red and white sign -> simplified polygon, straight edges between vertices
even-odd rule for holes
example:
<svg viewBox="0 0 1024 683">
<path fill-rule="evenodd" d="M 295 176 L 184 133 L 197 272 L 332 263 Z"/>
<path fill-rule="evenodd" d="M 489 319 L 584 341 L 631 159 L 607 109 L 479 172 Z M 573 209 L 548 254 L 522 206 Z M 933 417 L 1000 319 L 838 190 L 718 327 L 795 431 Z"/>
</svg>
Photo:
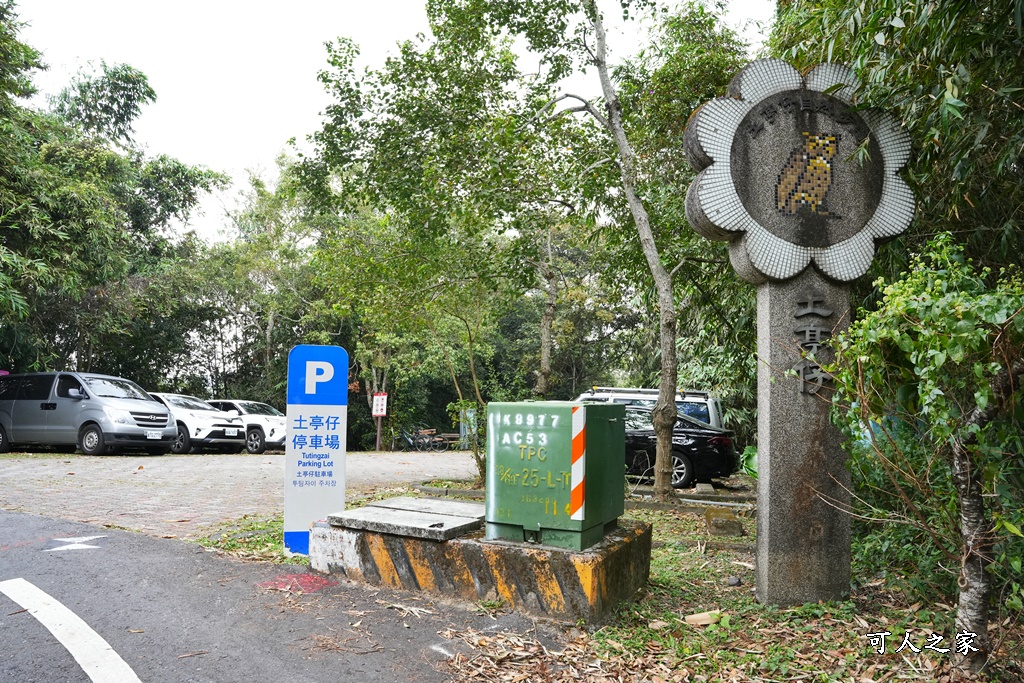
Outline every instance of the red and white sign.
<svg viewBox="0 0 1024 683">
<path fill-rule="evenodd" d="M 387 393 L 376 393 L 373 395 L 372 408 L 372 417 L 381 417 L 386 416 L 387 398 Z"/>
</svg>

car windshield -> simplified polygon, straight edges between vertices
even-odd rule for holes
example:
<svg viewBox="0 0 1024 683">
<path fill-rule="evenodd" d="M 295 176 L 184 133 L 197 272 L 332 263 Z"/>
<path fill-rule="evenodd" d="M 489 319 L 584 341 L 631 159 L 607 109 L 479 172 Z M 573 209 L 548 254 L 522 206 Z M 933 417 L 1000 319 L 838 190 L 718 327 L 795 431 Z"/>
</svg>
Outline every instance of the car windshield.
<svg viewBox="0 0 1024 683">
<path fill-rule="evenodd" d="M 91 377 L 85 376 L 85 381 L 89 389 L 98 396 L 105 397 L 130 399 L 148 401 L 155 401 L 146 391 L 134 383 L 124 379 L 108 377 Z"/>
<path fill-rule="evenodd" d="M 239 401 L 237 403 L 244 413 L 258 415 L 283 416 L 285 415 L 272 406 L 264 403 L 247 401 Z"/>
<path fill-rule="evenodd" d="M 651 412 L 647 410 L 627 410 L 626 413 L 625 423 L 626 429 L 635 430 L 649 430 L 653 429 L 651 418 Z M 709 429 L 709 425 L 686 415 L 682 413 L 677 413 L 677 420 L 676 427 Z"/>
<path fill-rule="evenodd" d="M 625 428 L 628 430 L 649 430 L 653 428 L 651 421 L 651 413 L 647 411 L 631 410 L 627 410 L 625 416 Z"/>
<path fill-rule="evenodd" d="M 677 426 L 680 425 L 692 428 L 708 429 L 711 428 L 707 421 L 693 415 L 689 415 L 679 411 L 677 414 Z M 705 407 L 704 414 L 707 417 L 708 412 Z"/>
<path fill-rule="evenodd" d="M 683 401 L 676 401 L 677 411 L 681 416 L 695 419 L 701 422 L 710 423 L 710 411 L 706 402 Z M 657 401 L 653 399 L 621 398 L 614 401 L 629 405 L 653 408 Z"/>
<path fill-rule="evenodd" d="M 163 395 L 163 397 L 170 406 L 192 410 L 216 411 L 216 408 L 202 400 L 192 396 L 182 395 L 172 395 Z"/>
</svg>

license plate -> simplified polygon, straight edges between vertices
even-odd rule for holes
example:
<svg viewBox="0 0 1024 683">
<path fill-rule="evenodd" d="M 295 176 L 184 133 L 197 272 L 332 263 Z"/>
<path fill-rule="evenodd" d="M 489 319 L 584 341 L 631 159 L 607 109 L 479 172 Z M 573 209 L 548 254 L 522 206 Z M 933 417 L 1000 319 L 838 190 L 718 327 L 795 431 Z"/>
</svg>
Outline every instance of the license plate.
<svg viewBox="0 0 1024 683">
<path fill-rule="evenodd" d="M 162 432 L 157 430 L 146 430 L 146 438 L 152 440 L 158 440 L 162 438 Z"/>
<path fill-rule="evenodd" d="M 229 437 L 233 437 L 238 435 L 238 430 L 236 429 L 231 428 L 229 429 L 225 429 L 225 435 Z"/>
</svg>

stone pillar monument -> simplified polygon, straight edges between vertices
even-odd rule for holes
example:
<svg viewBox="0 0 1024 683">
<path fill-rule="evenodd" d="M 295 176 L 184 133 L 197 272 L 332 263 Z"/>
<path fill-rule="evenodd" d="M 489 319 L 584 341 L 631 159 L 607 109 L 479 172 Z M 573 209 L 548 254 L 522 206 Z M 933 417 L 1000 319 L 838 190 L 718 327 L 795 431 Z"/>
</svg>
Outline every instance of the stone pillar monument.
<svg viewBox="0 0 1024 683">
<path fill-rule="evenodd" d="M 898 175 L 910 153 L 909 135 L 886 113 L 853 108 L 853 73 L 844 65 L 822 64 L 802 75 L 783 60 L 765 59 L 751 62 L 733 78 L 727 96 L 703 104 L 688 122 L 684 142 L 688 160 L 699 173 L 686 194 L 686 213 L 691 226 L 706 238 L 729 241 L 730 259 L 739 277 L 758 286 L 758 460 L 757 597 L 763 603 L 785 605 L 844 598 L 850 587 L 849 474 L 840 431 L 829 420 L 833 384 L 822 367 L 833 359 L 828 341 L 848 326 L 850 313 L 849 284 L 870 268 L 876 244 L 904 232 L 914 214 L 914 195 Z"/>
</svg>

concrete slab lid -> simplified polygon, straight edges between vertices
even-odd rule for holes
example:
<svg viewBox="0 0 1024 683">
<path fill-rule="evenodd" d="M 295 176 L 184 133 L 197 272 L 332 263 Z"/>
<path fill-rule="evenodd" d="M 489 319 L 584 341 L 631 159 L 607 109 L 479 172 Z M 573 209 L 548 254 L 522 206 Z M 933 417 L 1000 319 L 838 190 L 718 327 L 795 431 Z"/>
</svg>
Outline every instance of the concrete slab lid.
<svg viewBox="0 0 1024 683">
<path fill-rule="evenodd" d="M 329 515 L 327 521 L 331 526 L 426 539 L 436 541 L 447 541 L 483 527 L 482 518 L 458 516 L 396 509 L 372 506 L 368 506 L 345 512 Z"/>
<path fill-rule="evenodd" d="M 420 498 L 409 496 L 401 496 L 368 503 L 366 507 L 376 507 L 462 517 L 483 519 L 485 512 L 485 507 L 483 503 L 470 501 L 432 499 L 428 498 Z"/>
</svg>

